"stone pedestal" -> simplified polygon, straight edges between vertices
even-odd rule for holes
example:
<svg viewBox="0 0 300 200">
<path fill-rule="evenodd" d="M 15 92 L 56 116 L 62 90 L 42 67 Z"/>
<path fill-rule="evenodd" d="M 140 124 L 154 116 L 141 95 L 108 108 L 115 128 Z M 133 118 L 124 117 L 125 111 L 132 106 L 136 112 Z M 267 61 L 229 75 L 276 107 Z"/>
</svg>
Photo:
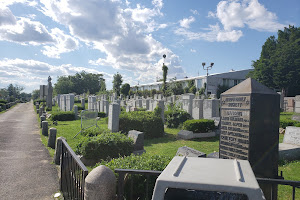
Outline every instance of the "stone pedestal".
<svg viewBox="0 0 300 200">
<path fill-rule="evenodd" d="M 49 131 L 48 146 L 49 147 L 53 149 L 55 149 L 55 145 L 56 139 L 57 129 L 55 128 L 50 128 Z"/>
<path fill-rule="evenodd" d="M 119 120 L 120 108 L 119 104 L 115 103 L 113 103 L 109 105 L 109 109 L 108 122 L 108 129 L 109 129 L 113 132 L 118 132 L 119 130 Z"/>
<path fill-rule="evenodd" d="M 280 96 L 274 91 L 259 83 L 253 79 L 250 78 L 221 94 L 221 123 L 220 146 L 220 158 L 239 159 L 249 160 L 256 177 L 271 178 L 277 178 L 278 174 L 278 150 L 279 132 Z M 277 194 L 277 187 L 274 187 L 273 192 L 271 192 L 271 186 L 260 184 L 267 200 L 271 199 L 271 195 L 276 198 Z"/>
</svg>

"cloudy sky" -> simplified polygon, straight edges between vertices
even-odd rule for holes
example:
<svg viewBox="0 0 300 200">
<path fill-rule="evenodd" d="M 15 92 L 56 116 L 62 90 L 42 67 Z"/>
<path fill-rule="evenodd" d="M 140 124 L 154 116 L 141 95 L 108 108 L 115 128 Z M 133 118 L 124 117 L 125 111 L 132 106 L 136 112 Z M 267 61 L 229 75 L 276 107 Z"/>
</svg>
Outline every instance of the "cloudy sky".
<svg viewBox="0 0 300 200">
<path fill-rule="evenodd" d="M 216 63 L 210 73 L 218 73 L 251 68 L 251 61 L 259 58 L 261 47 L 267 38 L 272 35 L 276 35 L 278 29 L 282 29 L 290 24 L 298 27 L 300 22 L 300 0 L 294 0 L 162 0 L 144 0 L 140 1 L 128 0 L 0 0 L 0 88 L 6 87 L 11 83 L 25 87 L 25 92 L 30 92 L 34 89 L 38 89 L 40 84 L 47 84 L 47 78 L 49 74 L 53 79 L 52 83 L 56 82 L 58 76 L 71 75 L 81 71 L 104 74 L 108 89 L 111 89 L 113 74 L 119 72 L 123 77 L 123 83 L 128 83 L 132 85 L 153 82 L 162 77 L 163 53 L 167 56 L 165 62 L 169 68 L 168 79 L 173 78 L 191 77 L 205 74 L 201 62 Z"/>
</svg>

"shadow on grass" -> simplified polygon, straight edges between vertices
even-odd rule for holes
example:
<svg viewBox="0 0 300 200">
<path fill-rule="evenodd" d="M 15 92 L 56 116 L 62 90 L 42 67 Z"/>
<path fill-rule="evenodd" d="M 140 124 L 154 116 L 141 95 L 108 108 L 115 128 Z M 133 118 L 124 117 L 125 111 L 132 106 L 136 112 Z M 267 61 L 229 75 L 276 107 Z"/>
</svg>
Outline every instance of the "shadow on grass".
<svg viewBox="0 0 300 200">
<path fill-rule="evenodd" d="M 178 140 L 182 140 L 181 139 L 177 139 L 177 136 L 173 134 L 168 133 L 164 133 L 164 136 L 159 138 L 147 139 L 145 139 L 144 146 L 150 146 L 154 144 L 163 143 L 171 143 Z M 216 137 L 206 138 L 200 138 L 189 140 L 186 141 L 204 142 L 215 142 L 219 141 L 219 136 L 214 136 Z"/>
</svg>

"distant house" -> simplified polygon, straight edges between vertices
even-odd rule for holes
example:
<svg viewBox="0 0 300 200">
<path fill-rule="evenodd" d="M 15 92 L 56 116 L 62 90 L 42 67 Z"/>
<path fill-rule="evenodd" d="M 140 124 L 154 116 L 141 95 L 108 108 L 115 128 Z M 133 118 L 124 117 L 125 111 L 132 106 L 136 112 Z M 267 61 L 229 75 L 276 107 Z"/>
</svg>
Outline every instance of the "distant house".
<svg viewBox="0 0 300 200">
<path fill-rule="evenodd" d="M 229 87 L 231 87 L 238 84 L 242 81 L 246 79 L 246 75 L 251 71 L 254 69 L 245 69 L 247 70 L 242 70 L 236 71 L 232 70 L 228 72 L 222 73 L 209 74 L 207 78 L 204 74 L 204 76 L 200 76 L 188 78 L 174 80 L 172 81 L 178 82 L 182 82 L 182 85 L 184 89 L 187 85 L 189 80 L 195 80 L 195 86 L 199 89 L 205 86 L 203 85 L 208 82 L 208 94 L 216 94 L 217 92 L 218 85 L 225 85 Z M 162 86 L 163 82 L 153 82 L 155 83 L 143 84 L 142 84 L 131 86 L 131 90 L 133 91 L 140 90 L 140 91 L 156 89 L 154 90 L 160 90 Z"/>
</svg>

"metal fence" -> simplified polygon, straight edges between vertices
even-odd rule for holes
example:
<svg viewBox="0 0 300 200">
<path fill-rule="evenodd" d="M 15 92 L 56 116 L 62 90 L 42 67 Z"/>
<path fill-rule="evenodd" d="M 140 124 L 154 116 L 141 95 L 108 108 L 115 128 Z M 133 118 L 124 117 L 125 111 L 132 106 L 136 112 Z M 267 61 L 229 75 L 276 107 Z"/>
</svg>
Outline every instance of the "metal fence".
<svg viewBox="0 0 300 200">
<path fill-rule="evenodd" d="M 77 135 L 85 130 L 94 126 L 97 128 L 99 128 L 98 124 L 97 123 L 100 118 L 98 116 L 98 112 L 93 110 L 82 110 L 80 114 L 81 120 L 81 129 L 74 137 L 74 139 Z"/>
<path fill-rule="evenodd" d="M 146 177 L 146 185 L 145 192 L 146 194 L 144 198 L 145 199 L 150 199 L 151 197 L 149 198 L 149 184 L 148 184 L 150 176 L 154 177 L 158 177 L 161 173 L 161 171 L 142 170 L 124 169 L 115 169 L 115 173 L 118 173 L 118 189 L 117 193 L 118 197 L 118 200 L 123 200 L 124 198 L 125 193 L 124 188 L 125 188 L 126 178 L 128 181 L 128 176 L 134 175 L 142 175 Z M 292 199 L 295 200 L 296 190 L 296 188 L 300 188 L 300 181 L 294 181 L 279 179 L 258 178 L 257 179 L 258 183 L 268 184 L 275 185 L 285 185 L 290 186 L 293 188 L 291 189 L 292 195 Z M 136 198 L 132 198 L 134 190 L 133 189 L 133 179 L 131 179 L 129 184 L 130 184 L 129 188 L 130 188 L 129 196 L 128 198 L 128 194 L 126 199 L 130 200 Z M 272 197 L 272 200 L 278 198 L 276 197 Z M 154 188 L 154 185 L 150 186 L 150 187 Z M 152 190 L 150 194 L 151 196 L 153 191 Z"/>
<path fill-rule="evenodd" d="M 83 200 L 84 198 L 84 190 L 85 178 L 88 174 L 88 171 L 84 164 L 83 164 L 65 140 L 62 140 L 62 152 L 60 165 L 61 169 L 61 176 L 60 189 L 63 193 L 64 199 L 79 200 Z"/>
</svg>

